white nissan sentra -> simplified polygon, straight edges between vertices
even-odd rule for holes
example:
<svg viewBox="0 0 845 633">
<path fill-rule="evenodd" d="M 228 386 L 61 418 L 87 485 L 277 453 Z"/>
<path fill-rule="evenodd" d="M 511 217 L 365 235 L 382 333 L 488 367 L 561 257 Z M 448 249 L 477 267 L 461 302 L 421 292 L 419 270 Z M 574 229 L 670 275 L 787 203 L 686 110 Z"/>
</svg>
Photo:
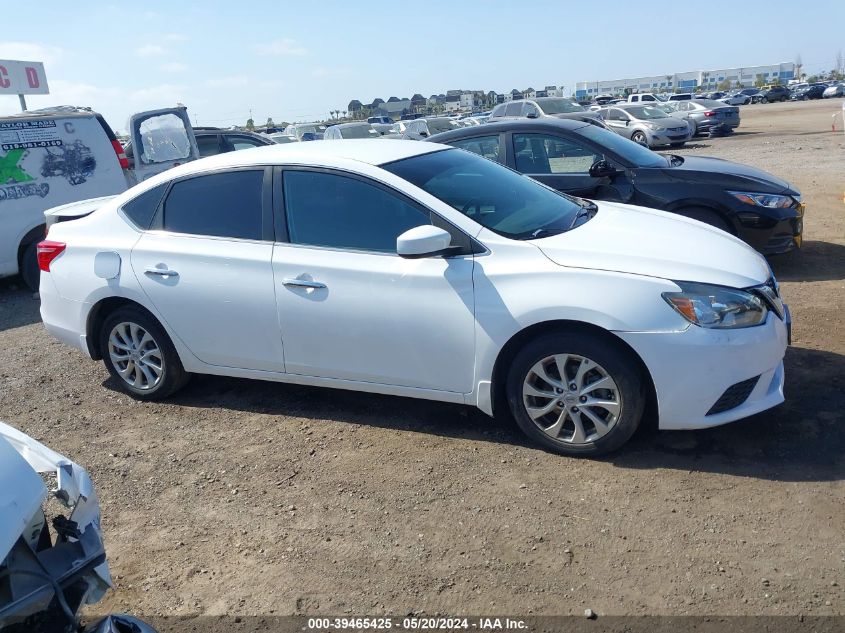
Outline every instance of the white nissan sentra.
<svg viewBox="0 0 845 633">
<path fill-rule="evenodd" d="M 696 429 L 731 422 L 783 402 L 783 359 L 788 340 L 789 314 L 766 260 L 735 237 L 704 224 L 660 211 L 568 197 L 475 154 L 433 143 L 354 141 L 291 144 L 213 156 L 166 171 L 111 199 L 62 213 L 38 248 L 43 322 L 53 335 L 105 364 L 117 385 L 140 400 L 163 399 L 181 388 L 192 373 L 226 375 L 429 399 L 473 405 L 490 415 L 509 412 L 529 438 L 563 454 L 597 454 L 618 448 L 633 434 L 650 402 L 662 429 Z"/>
</svg>

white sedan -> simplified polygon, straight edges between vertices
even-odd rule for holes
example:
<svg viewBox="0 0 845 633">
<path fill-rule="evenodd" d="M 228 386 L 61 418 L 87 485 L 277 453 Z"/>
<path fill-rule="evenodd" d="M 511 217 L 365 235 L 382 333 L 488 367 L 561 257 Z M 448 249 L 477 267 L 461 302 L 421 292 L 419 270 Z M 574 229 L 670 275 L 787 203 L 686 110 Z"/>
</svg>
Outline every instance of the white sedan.
<svg viewBox="0 0 845 633">
<path fill-rule="evenodd" d="M 327 141 L 266 147 L 209 157 L 164 172 L 109 200 L 87 216 L 53 223 L 40 249 L 42 320 L 53 335 L 105 364 L 116 385 L 140 400 L 163 399 L 183 387 L 191 374 L 217 374 L 430 399 L 476 406 L 487 414 L 511 414 L 523 431 L 545 447 L 567 454 L 595 454 L 619 448 L 636 431 L 645 410 L 654 411 L 663 430 L 712 427 L 768 409 L 783 401 L 783 358 L 787 344 L 789 316 L 765 259 L 738 239 L 713 227 L 656 210 L 568 197 L 475 154 L 437 144 L 412 142 Z"/>
</svg>

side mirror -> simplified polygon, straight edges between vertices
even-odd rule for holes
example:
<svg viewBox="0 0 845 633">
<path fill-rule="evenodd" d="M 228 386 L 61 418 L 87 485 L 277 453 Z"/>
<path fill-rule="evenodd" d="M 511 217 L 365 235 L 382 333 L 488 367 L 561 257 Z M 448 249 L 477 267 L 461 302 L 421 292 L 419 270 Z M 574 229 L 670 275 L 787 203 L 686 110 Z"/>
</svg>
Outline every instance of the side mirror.
<svg viewBox="0 0 845 633">
<path fill-rule="evenodd" d="M 428 132 L 424 131 L 420 131 L 419 134 L 421 137 L 425 138 L 429 136 Z"/>
<path fill-rule="evenodd" d="M 443 229 L 430 225 L 423 225 L 408 230 L 397 237 L 397 254 L 402 257 L 412 259 L 429 257 L 441 254 L 448 248 L 451 242 L 451 235 Z"/>
<path fill-rule="evenodd" d="M 526 118 L 530 119 L 534 119 L 538 118 L 538 115 L 536 111 L 530 111 L 526 114 Z"/>
<path fill-rule="evenodd" d="M 605 159 L 602 159 L 595 162 L 590 168 L 588 173 L 590 177 L 596 178 L 611 177 L 621 172 L 615 168 Z"/>
</svg>

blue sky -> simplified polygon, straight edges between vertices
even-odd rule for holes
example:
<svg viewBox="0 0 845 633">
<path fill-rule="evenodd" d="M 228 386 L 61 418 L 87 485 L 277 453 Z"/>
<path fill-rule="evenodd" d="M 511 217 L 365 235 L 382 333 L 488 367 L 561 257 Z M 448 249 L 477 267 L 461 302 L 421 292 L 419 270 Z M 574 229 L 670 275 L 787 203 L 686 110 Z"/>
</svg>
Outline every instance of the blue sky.
<svg viewBox="0 0 845 633">
<path fill-rule="evenodd" d="M 346 108 L 349 101 L 439 93 L 452 89 L 508 90 L 557 84 L 572 90 L 575 82 L 716 68 L 794 61 L 799 53 L 809 73 L 834 67 L 838 50 L 845 48 L 845 2 L 838 0 L 801 3 L 757 0 L 693 2 L 567 1 L 499 1 L 335 2 L 225 2 L 210 0 L 201 4 L 151 1 L 129 4 L 93 1 L 42 5 L 29 19 L 8 21 L 0 36 L 0 59 L 44 60 L 51 95 L 28 97 L 29 108 L 68 103 L 89 106 L 103 113 L 114 128 L 122 131 L 131 112 L 183 103 L 199 126 L 243 124 L 251 111 L 256 122 L 325 118 L 329 110 Z M 0 96 L 0 114 L 19 110 L 17 97 Z"/>
</svg>

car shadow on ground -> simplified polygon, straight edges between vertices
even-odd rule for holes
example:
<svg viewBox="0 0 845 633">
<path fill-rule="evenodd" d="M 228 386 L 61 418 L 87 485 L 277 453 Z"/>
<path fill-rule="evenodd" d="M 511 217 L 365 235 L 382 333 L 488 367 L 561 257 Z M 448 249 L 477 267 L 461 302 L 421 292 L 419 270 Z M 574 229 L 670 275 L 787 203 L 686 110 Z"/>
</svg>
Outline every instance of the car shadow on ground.
<svg viewBox="0 0 845 633">
<path fill-rule="evenodd" d="M 819 241 L 806 241 L 800 249 L 781 255 L 772 256 L 768 258 L 770 264 L 776 277 L 780 281 L 824 281 L 845 279 L 845 245 Z"/>
<path fill-rule="evenodd" d="M 654 420 L 646 420 L 634 438 L 618 452 L 600 459 L 621 468 L 640 469 L 669 469 L 709 472 L 779 481 L 837 481 L 845 478 L 845 356 L 829 352 L 800 348 L 789 348 L 786 358 L 786 404 L 742 421 L 714 428 L 696 431 L 656 431 Z M 188 388 L 167 401 L 181 407 L 218 408 L 288 417 L 325 420 L 468 440 L 489 442 L 523 447 L 527 450 L 543 450 L 530 443 L 508 420 L 493 420 L 473 408 L 436 402 L 339 390 L 211 376 L 196 376 Z M 115 390 L 115 384 L 109 379 L 104 386 Z"/>
<path fill-rule="evenodd" d="M 41 321 L 40 312 L 40 301 L 34 298 L 32 291 L 25 287 L 19 278 L 0 279 L 0 332 L 36 323 Z"/>
</svg>

